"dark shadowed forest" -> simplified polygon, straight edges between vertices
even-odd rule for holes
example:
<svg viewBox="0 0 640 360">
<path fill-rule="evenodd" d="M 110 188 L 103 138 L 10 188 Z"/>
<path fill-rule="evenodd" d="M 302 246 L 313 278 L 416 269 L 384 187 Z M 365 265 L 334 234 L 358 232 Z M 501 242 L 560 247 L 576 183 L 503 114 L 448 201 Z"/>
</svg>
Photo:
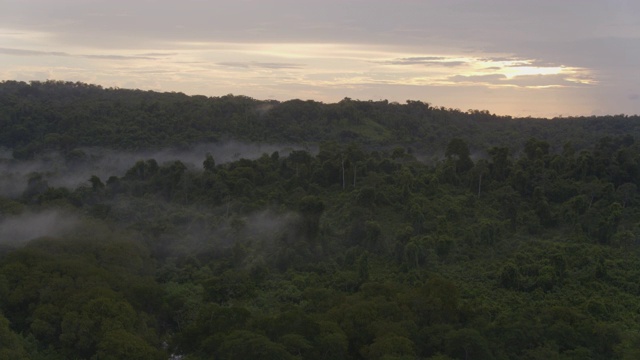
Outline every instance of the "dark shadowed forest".
<svg viewBox="0 0 640 360">
<path fill-rule="evenodd" d="M 76 82 L 0 82 L 0 359 L 409 359 L 640 359 L 640 117 L 623 115 L 548 119 L 503 117 L 485 111 L 448 109 L 423 102 L 358 101 L 346 98 L 334 104 L 297 100 L 282 102 L 230 95 L 213 97 L 108 88 Z"/>
</svg>

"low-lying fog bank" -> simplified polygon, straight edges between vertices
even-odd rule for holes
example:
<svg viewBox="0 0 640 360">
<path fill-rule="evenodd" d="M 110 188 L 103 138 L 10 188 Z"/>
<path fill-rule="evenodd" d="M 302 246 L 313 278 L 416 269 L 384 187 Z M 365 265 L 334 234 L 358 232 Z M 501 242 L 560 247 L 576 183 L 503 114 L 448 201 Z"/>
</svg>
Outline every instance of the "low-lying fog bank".
<svg viewBox="0 0 640 360">
<path fill-rule="evenodd" d="M 256 159 L 265 154 L 271 154 L 277 151 L 283 156 L 289 155 L 290 151 L 304 149 L 300 146 L 287 145 L 247 143 L 236 141 L 228 141 L 223 143 L 196 144 L 187 149 L 179 149 L 171 148 L 155 150 L 145 150 L 136 152 L 122 151 L 100 148 L 82 148 L 64 156 L 58 152 L 54 152 L 39 156 L 35 159 L 27 161 L 17 161 L 13 159 L 10 149 L 0 149 L 0 196 L 15 198 L 20 196 L 26 188 L 30 177 L 37 173 L 51 186 L 73 189 L 82 184 L 86 184 L 91 176 L 95 175 L 104 180 L 111 176 L 122 176 L 139 160 L 155 159 L 159 164 L 172 161 L 180 161 L 189 167 L 196 168 L 201 168 L 207 154 L 211 154 L 218 165 L 243 158 L 250 159 Z"/>
</svg>

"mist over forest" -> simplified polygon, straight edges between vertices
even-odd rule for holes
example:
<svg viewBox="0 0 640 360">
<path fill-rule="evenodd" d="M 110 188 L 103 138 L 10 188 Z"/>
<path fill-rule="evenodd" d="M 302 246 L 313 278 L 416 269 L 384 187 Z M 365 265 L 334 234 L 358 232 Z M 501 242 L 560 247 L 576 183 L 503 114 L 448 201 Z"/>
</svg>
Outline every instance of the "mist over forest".
<svg viewBox="0 0 640 360">
<path fill-rule="evenodd" d="M 293 145 L 278 145 L 225 141 L 219 143 L 195 144 L 182 148 L 164 148 L 133 151 L 96 147 L 79 147 L 70 152 L 65 154 L 55 150 L 37 155 L 30 159 L 23 161 L 17 161 L 13 158 L 12 151 L 5 148 L 0 150 L 0 195 L 13 198 L 17 197 L 25 191 L 30 177 L 41 174 L 42 179 L 52 186 L 72 189 L 78 186 L 88 184 L 90 177 L 94 175 L 106 180 L 111 176 L 123 176 L 137 161 L 153 159 L 162 164 L 172 161 L 179 161 L 189 168 L 200 168 L 207 154 L 215 155 L 216 161 L 224 163 L 241 159 L 255 159 L 266 153 L 270 154 L 276 152 L 286 156 L 290 152 L 304 147 Z M 310 150 L 307 145 L 306 150 Z"/>
<path fill-rule="evenodd" d="M 109 88 L 80 83 L 3 81 L 0 87 L 0 359 L 639 359 L 640 355 L 640 194 L 640 118 L 636 115 L 542 119 L 496 116 L 487 111 L 448 109 L 424 102 L 357 101 L 347 98 L 334 104 L 297 100 L 282 102 L 235 95 L 212 97 Z"/>
<path fill-rule="evenodd" d="M 39 213 L 22 213 L 18 215 L 5 217 L 0 222 L 0 241 L 2 245 L 9 246 L 23 245 L 33 239 L 43 237 L 55 237 L 62 236 L 73 229 L 78 220 L 75 216 L 65 214 L 59 211 L 52 210 Z"/>
</svg>

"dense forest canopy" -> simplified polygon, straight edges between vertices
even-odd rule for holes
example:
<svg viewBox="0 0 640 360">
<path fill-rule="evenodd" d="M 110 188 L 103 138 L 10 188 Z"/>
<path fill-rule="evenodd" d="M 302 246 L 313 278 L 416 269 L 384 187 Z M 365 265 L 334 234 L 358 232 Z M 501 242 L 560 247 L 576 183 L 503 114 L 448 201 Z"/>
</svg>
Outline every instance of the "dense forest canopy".
<svg viewBox="0 0 640 360">
<path fill-rule="evenodd" d="M 115 89 L 77 83 L 25 83 L 5 81 L 0 85 L 0 145 L 7 149 L 0 162 L 4 178 L 20 165 L 26 170 L 11 178 L 19 190 L 0 194 L 0 358 L 23 359 L 636 359 L 640 357 L 640 196 L 640 150 L 637 115 L 546 120 L 498 117 L 483 111 L 462 112 L 415 101 L 402 104 L 345 100 L 333 105 L 309 101 L 262 101 L 231 95 L 215 98 Z M 288 145 L 286 152 L 271 148 L 260 155 L 227 157 L 217 147 L 190 163 L 180 159 L 145 157 L 143 150 L 171 147 L 187 150 L 198 144 L 231 140 Z M 132 162 L 119 173 L 91 174 L 80 171 L 97 160 L 88 147 L 108 155 L 126 150 Z M 62 185 L 50 182 L 56 172 L 82 175 L 80 184 Z"/>
<path fill-rule="evenodd" d="M 451 138 L 464 138 L 473 152 L 482 152 L 493 146 L 506 146 L 514 153 L 522 150 L 522 144 L 531 137 L 549 142 L 557 150 L 570 141 L 576 150 L 591 148 L 600 138 L 607 136 L 640 135 L 640 117 L 623 115 L 591 117 L 545 119 L 519 118 L 492 115 L 488 111 L 472 110 L 465 112 L 454 109 L 439 108 L 425 102 L 408 100 L 405 105 L 386 101 L 359 101 L 346 98 L 334 105 L 312 101 L 292 100 L 284 102 L 257 100 L 243 96 L 228 95 L 220 97 L 188 96 L 181 93 L 160 93 L 149 91 L 104 88 L 90 84 L 53 81 L 28 83 L 4 80 L 0 86 L 0 146 L 13 149 L 15 158 L 23 159 L 54 149 L 67 152 L 82 146 L 98 146 L 129 149 L 172 146 L 187 146 L 195 142 L 209 142 L 232 138 L 237 140 L 277 143 L 317 143 L 325 141 L 354 142 L 370 146 L 406 146 L 429 155 L 442 152 Z"/>
</svg>

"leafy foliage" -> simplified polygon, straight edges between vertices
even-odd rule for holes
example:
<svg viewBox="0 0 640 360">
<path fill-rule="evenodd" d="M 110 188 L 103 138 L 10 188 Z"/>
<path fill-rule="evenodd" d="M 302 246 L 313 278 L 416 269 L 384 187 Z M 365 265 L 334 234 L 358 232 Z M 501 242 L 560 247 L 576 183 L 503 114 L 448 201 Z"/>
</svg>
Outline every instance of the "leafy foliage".
<svg viewBox="0 0 640 360">
<path fill-rule="evenodd" d="M 179 161 L 138 160 L 125 174 L 115 174 L 105 181 L 94 175 L 75 188 L 53 187 L 33 173 L 22 196 L 0 199 L 0 225 L 23 214 L 62 210 L 78 219 L 69 231 L 23 243 L 4 242 L 0 252 L 0 357 L 46 359 L 81 358 L 158 359 L 181 355 L 186 359 L 632 359 L 638 356 L 640 303 L 639 218 L 640 150 L 631 135 L 604 137 L 588 146 L 585 141 L 607 133 L 635 131 L 635 118 L 566 119 L 549 122 L 500 118 L 481 112 L 455 112 L 411 101 L 404 105 L 346 100 L 330 105 L 296 100 L 284 103 L 258 101 L 242 97 L 209 98 L 102 88 L 83 84 L 3 82 L 0 87 L 2 143 L 12 149 L 16 160 L 51 148 L 67 152 L 67 166 L 78 160 L 71 154 L 84 144 L 118 147 L 162 146 L 230 136 L 271 141 L 320 141 L 317 153 L 301 150 L 223 163 L 212 153 L 201 159 L 202 169 Z M 565 127 L 580 140 L 556 142 Z M 519 134 L 494 143 L 491 131 Z M 419 152 L 434 149 L 445 156 L 426 158 Z M 527 133 L 544 131 L 547 136 L 522 139 Z"/>
</svg>

